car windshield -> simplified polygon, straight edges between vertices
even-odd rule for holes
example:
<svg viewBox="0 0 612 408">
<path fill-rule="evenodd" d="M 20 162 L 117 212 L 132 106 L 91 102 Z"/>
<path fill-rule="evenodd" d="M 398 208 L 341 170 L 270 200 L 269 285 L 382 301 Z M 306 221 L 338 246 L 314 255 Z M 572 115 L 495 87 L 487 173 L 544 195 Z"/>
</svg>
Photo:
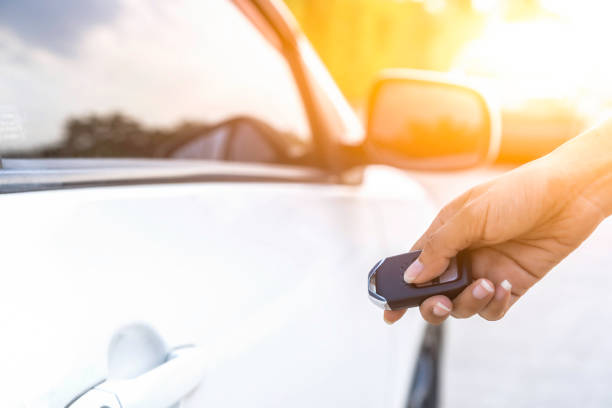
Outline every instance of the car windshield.
<svg viewBox="0 0 612 408">
<path fill-rule="evenodd" d="M 231 2 L 184 0 L 164 4 L 137 0 L 63 0 L 60 4 L 24 0 L 0 3 L 0 153 L 5 156 L 22 157 L 166 157 L 243 160 L 248 161 L 279 161 L 278 156 L 299 155 L 308 150 L 311 140 L 310 129 L 301 98 L 286 60 Z M 232 147 L 226 140 L 231 136 L 242 141 Z"/>
</svg>

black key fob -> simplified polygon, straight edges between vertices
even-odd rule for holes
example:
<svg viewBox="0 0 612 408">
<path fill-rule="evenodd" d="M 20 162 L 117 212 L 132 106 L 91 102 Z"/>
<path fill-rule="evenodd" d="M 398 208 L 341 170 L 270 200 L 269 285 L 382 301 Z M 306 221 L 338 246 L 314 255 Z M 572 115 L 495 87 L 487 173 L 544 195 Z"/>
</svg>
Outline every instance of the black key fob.
<svg viewBox="0 0 612 408">
<path fill-rule="evenodd" d="M 406 283 L 403 278 L 404 272 L 410 264 L 417 259 L 422 251 L 416 251 L 381 259 L 371 270 L 368 275 L 368 290 L 370 299 L 377 305 L 386 310 L 396 310 L 419 306 L 426 298 L 436 295 L 444 295 L 452 299 L 456 296 L 472 282 L 470 258 L 468 252 L 461 252 L 452 259 L 446 271 L 440 276 L 430 282 L 416 285 Z"/>
</svg>

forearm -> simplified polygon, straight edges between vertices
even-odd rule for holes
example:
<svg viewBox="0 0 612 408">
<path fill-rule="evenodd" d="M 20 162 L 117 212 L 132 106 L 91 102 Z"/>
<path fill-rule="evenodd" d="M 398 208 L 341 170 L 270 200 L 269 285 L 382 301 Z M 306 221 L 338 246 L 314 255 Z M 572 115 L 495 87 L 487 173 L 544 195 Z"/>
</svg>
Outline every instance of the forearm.
<svg viewBox="0 0 612 408">
<path fill-rule="evenodd" d="M 571 194 L 588 200 L 601 210 L 602 218 L 612 215 L 612 117 L 588 130 L 561 146 L 546 158 L 554 163 L 555 171 L 558 171 L 560 183 L 565 183 L 566 188 L 571 190 Z"/>
</svg>

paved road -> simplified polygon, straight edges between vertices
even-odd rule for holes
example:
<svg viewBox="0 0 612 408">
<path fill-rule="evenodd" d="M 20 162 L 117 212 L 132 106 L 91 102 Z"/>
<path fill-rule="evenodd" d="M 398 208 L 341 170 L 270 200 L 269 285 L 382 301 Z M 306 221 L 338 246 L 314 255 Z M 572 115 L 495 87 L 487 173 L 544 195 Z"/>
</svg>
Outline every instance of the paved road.
<svg viewBox="0 0 612 408">
<path fill-rule="evenodd" d="M 451 320 L 447 326 L 444 372 L 443 399 L 445 407 L 612 407 L 612 219 L 609 219 L 576 251 L 559 265 L 512 308 L 506 317 L 498 322 L 488 322 L 478 318 L 463 320 Z M 415 176 L 432 191 L 437 199 L 444 201 L 470 185 L 494 175 L 495 171 L 476 171 L 452 176 L 431 174 Z"/>
</svg>

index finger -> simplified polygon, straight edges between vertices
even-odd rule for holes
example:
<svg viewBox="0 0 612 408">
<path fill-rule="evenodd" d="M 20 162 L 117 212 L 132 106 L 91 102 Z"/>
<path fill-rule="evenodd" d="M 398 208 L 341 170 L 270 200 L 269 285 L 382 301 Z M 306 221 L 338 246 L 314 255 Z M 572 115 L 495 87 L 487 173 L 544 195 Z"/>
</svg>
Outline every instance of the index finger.
<svg viewBox="0 0 612 408">
<path fill-rule="evenodd" d="M 422 253 L 406 270 L 404 274 L 405 283 L 425 283 L 442 274 L 448 266 L 451 258 L 455 256 L 458 252 L 468 247 L 477 241 L 482 229 L 482 225 L 485 221 L 481 214 L 481 202 L 472 202 L 461 209 L 436 231 L 425 237 Z"/>
<path fill-rule="evenodd" d="M 428 236 L 435 232 L 453 217 L 461 207 L 463 207 L 470 197 L 473 192 L 470 190 L 457 197 L 443 207 L 436 216 L 435 218 L 427 229 L 415 243 L 412 247 L 411 251 L 423 249 L 424 243 Z"/>
</svg>

